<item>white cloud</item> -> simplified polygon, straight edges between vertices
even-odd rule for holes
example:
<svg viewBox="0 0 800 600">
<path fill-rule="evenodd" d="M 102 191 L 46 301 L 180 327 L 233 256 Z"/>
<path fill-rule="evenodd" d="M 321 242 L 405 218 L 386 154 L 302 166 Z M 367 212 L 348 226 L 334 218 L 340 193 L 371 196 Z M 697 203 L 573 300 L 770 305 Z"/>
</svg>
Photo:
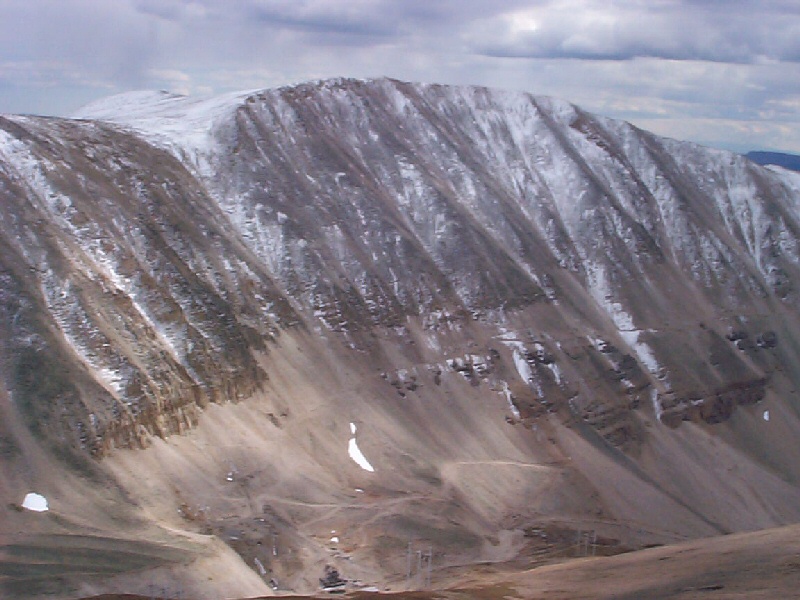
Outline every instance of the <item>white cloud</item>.
<svg viewBox="0 0 800 600">
<path fill-rule="evenodd" d="M 529 8 L 497 14 L 475 22 L 464 33 L 466 41 L 477 52 L 491 56 L 533 58 L 555 57 L 589 59 L 628 59 L 636 57 L 658 57 L 668 59 L 731 62 L 754 62 L 772 59 L 788 61 L 799 61 L 798 18 L 787 14 L 781 6 L 770 8 L 770 2 L 760 2 L 757 9 L 750 5 L 733 3 L 657 1 L 644 3 L 633 0 L 562 0 L 558 2 L 530 3 Z"/>
<path fill-rule="evenodd" d="M 192 77 L 186 72 L 175 69 L 150 69 L 147 74 L 149 79 L 165 84 L 157 87 L 163 87 L 174 93 L 185 95 L 191 95 L 198 92 L 193 84 Z M 210 89 L 204 85 L 205 90 Z"/>
<path fill-rule="evenodd" d="M 641 119 L 636 122 L 641 127 L 658 134 L 684 140 L 690 140 L 714 147 L 726 147 L 743 153 L 752 149 L 766 149 L 794 153 L 798 153 L 798 145 L 797 141 L 800 137 L 800 121 L 756 121 L 725 119 L 713 119 L 674 117 L 661 119 Z"/>
<path fill-rule="evenodd" d="M 749 0 L 510 0 L 499 2 L 480 0 L 231 0 L 5 0 L 0 3 L 0 111 L 27 111 L 68 114 L 90 98 L 131 89 L 154 88 L 193 94 L 270 87 L 331 76 L 388 76 L 415 81 L 488 85 L 562 97 L 591 110 L 640 123 L 658 121 L 659 128 L 679 138 L 699 122 L 793 123 L 800 80 L 794 61 L 800 60 L 800 22 L 796 2 L 789 0 L 761 0 L 756 8 Z M 751 137 L 751 128 L 713 128 L 719 144 L 736 148 L 767 137 Z M 800 141 L 790 145 L 800 152 Z"/>
</svg>

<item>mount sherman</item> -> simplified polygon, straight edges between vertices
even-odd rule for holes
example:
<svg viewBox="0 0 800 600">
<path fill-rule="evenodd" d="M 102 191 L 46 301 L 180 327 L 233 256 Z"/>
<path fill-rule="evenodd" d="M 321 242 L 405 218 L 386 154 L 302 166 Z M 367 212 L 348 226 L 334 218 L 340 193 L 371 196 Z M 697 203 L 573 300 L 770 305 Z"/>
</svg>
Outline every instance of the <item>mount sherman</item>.
<svg viewBox="0 0 800 600">
<path fill-rule="evenodd" d="M 523 567 L 582 554 L 617 554 L 650 546 L 800 523 L 800 173 L 760 166 L 739 155 L 663 138 L 550 98 L 478 88 L 412 84 L 382 79 L 327 81 L 203 100 L 153 92 L 124 94 L 94 103 L 71 119 L 0 115 L 0 596 L 74 598 L 111 591 L 211 599 L 314 591 L 324 584 L 404 589 L 443 585 L 479 562 Z"/>
</svg>

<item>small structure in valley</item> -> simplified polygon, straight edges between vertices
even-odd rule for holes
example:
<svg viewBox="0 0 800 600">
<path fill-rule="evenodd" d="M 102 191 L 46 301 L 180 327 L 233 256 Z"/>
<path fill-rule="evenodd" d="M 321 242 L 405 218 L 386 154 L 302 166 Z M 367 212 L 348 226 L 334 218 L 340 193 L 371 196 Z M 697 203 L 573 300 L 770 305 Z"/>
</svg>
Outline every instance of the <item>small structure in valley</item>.
<svg viewBox="0 0 800 600">
<path fill-rule="evenodd" d="M 339 593 L 344 592 L 347 581 L 341 577 L 337 569 L 330 565 L 326 565 L 324 571 L 323 577 L 319 579 L 322 590 L 331 593 Z"/>
</svg>

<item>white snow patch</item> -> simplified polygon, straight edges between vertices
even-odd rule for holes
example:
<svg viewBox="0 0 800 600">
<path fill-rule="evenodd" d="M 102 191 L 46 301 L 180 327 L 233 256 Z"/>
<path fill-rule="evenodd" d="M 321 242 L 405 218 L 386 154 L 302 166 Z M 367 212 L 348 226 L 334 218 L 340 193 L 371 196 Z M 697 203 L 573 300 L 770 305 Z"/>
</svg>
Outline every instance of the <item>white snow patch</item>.
<svg viewBox="0 0 800 600">
<path fill-rule="evenodd" d="M 22 505 L 22 507 L 28 510 L 36 512 L 45 512 L 49 510 L 48 502 L 45 497 L 37 493 L 31 492 L 26 495 Z"/>
<path fill-rule="evenodd" d="M 553 374 L 557 384 L 560 385 L 562 384 L 562 375 L 559 366 L 555 363 L 544 364 Z"/>
<path fill-rule="evenodd" d="M 656 389 L 652 387 L 651 392 L 651 400 L 656 418 L 660 422 L 662 413 L 662 408 L 658 398 L 658 393 Z"/>
<path fill-rule="evenodd" d="M 531 368 L 523 354 L 518 348 L 514 348 L 513 353 L 513 358 L 515 366 L 522 380 L 528 383 L 531 381 L 533 376 Z"/>
<path fill-rule="evenodd" d="M 358 447 L 355 437 L 353 437 L 349 440 L 348 451 L 349 455 L 353 461 L 357 463 L 363 470 L 370 472 L 374 472 L 375 470 Z M 356 424 L 351 422 L 350 427 L 351 433 L 355 436 L 356 430 Z"/>
<path fill-rule="evenodd" d="M 217 124 L 222 123 L 244 104 L 253 91 L 236 92 L 214 97 L 190 97 L 160 92 L 140 91 L 126 93 L 99 100 L 78 110 L 72 117 L 84 119 L 93 119 L 112 122 L 131 128 L 153 143 L 172 152 L 179 159 L 188 159 L 191 165 L 202 175 L 209 179 L 214 174 L 211 160 L 216 142 L 213 135 Z"/>
<path fill-rule="evenodd" d="M 331 542 L 336 543 L 338 544 L 340 540 L 338 536 L 334 536 L 330 538 L 330 540 Z"/>
<path fill-rule="evenodd" d="M 125 388 L 125 378 L 119 371 L 105 367 L 96 368 L 95 371 L 102 381 L 118 395 L 122 395 Z"/>
<path fill-rule="evenodd" d="M 502 391 L 505 396 L 508 403 L 510 409 L 512 413 L 516 419 L 520 419 L 521 415 L 516 407 L 513 402 L 513 396 L 510 390 L 507 382 L 503 382 L 504 384 L 504 388 Z"/>
<path fill-rule="evenodd" d="M 370 472 L 374 472 L 374 469 L 360 450 L 354 437 L 349 440 L 348 452 L 352 460 L 358 464 L 363 470 Z"/>
<path fill-rule="evenodd" d="M 631 330 L 627 331 L 621 330 L 619 333 L 626 343 L 635 353 L 640 363 L 646 367 L 650 373 L 656 374 L 660 371 L 660 366 L 651 348 L 645 343 L 639 341 L 641 330 Z"/>
<path fill-rule="evenodd" d="M 602 264 L 587 262 L 585 266 L 587 275 L 587 282 L 590 293 L 600 307 L 606 312 L 613 322 L 618 330 L 623 331 L 630 331 L 635 330 L 635 327 L 632 316 L 626 311 L 621 303 L 613 300 L 612 287 L 608 279 L 605 267 Z"/>
<path fill-rule="evenodd" d="M 534 378 L 534 374 L 530 364 L 526 358 L 527 350 L 523 342 L 519 341 L 520 337 L 517 333 L 504 331 L 498 338 L 507 347 L 512 349 L 512 357 L 517 371 L 522 380 L 530 385 L 535 386 L 535 390 L 539 395 L 543 394 L 538 381 Z M 560 374 L 557 370 L 553 372 L 560 383 Z"/>
<path fill-rule="evenodd" d="M 519 342 L 519 336 L 516 332 L 504 331 L 496 338 L 504 342 Z"/>
<path fill-rule="evenodd" d="M 763 420 L 768 422 L 770 419 L 770 412 L 769 410 L 765 410 L 763 413 Z"/>
</svg>

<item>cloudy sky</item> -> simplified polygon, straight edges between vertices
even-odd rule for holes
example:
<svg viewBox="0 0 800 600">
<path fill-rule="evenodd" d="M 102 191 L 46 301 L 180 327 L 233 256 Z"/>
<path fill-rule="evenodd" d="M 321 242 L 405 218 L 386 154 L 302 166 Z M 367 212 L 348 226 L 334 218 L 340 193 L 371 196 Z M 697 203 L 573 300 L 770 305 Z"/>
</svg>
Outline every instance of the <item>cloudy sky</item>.
<svg viewBox="0 0 800 600">
<path fill-rule="evenodd" d="M 595 112 L 624 119 L 661 134 L 734 150 L 769 149 L 800 153 L 800 0 L 0 0 L 0 111 L 63 115 L 98 97 L 135 89 L 164 89 L 189 95 L 269 87 L 334 76 L 374 77 L 384 75 L 411 81 L 484 85 L 562 97 Z"/>
</svg>

